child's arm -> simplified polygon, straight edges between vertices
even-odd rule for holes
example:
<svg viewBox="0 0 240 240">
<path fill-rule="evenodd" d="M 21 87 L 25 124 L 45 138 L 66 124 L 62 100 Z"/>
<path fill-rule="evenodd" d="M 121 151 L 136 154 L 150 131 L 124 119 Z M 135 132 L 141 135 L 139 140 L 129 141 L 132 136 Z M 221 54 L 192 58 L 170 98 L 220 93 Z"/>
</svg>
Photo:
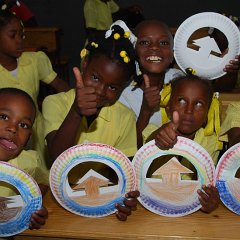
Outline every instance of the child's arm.
<svg viewBox="0 0 240 240">
<path fill-rule="evenodd" d="M 51 155 L 52 159 L 56 159 L 62 152 L 76 144 L 76 137 L 78 133 L 81 120 L 83 116 L 89 116 L 94 115 L 97 111 L 97 107 L 95 89 L 92 87 L 85 87 L 83 83 L 81 74 L 78 68 L 73 69 L 76 80 L 76 94 L 74 102 L 66 117 L 58 130 L 52 132 L 48 134 L 46 138 L 49 151 L 50 155 Z"/>
<path fill-rule="evenodd" d="M 201 210 L 204 212 L 209 213 L 210 213 L 215 210 L 218 206 L 220 202 L 220 198 L 219 193 L 216 187 L 210 184 L 207 186 L 203 185 L 202 187 L 203 191 L 199 189 L 198 191 L 199 199 L 200 202 L 202 206 Z"/>
<path fill-rule="evenodd" d="M 121 221 L 126 221 L 128 216 L 130 216 L 132 211 L 136 209 L 137 203 L 137 199 L 140 195 L 139 191 L 135 190 L 137 191 L 131 191 L 127 193 L 123 202 L 124 202 L 124 206 L 117 204 L 116 207 L 119 210 L 116 213 L 116 217 Z"/>
<path fill-rule="evenodd" d="M 70 90 L 70 88 L 68 84 L 63 80 L 61 79 L 57 76 L 50 84 L 50 86 L 54 88 L 57 92 L 65 92 L 69 90 Z"/>
<path fill-rule="evenodd" d="M 46 220 L 48 217 L 48 211 L 43 205 L 41 209 L 37 211 L 32 214 L 29 226 L 30 231 L 31 230 L 36 229 L 40 229 L 41 227 L 41 226 L 45 225 L 46 221 Z"/>
<path fill-rule="evenodd" d="M 227 74 L 219 78 L 215 81 L 213 85 L 214 91 L 218 91 L 222 92 L 231 91 L 235 87 L 237 80 L 238 76 L 238 72 L 240 68 L 240 55 L 237 55 L 234 60 L 230 60 L 229 64 L 226 65 L 224 69 L 225 72 L 227 72 Z"/>
<path fill-rule="evenodd" d="M 136 127 L 137 131 L 137 145 L 139 149 L 143 144 L 143 140 L 142 133 L 145 128 L 148 124 L 151 116 L 155 108 L 160 106 L 160 92 L 159 88 L 155 86 L 151 88 L 148 76 L 144 73 L 144 81 L 143 98 L 140 113 L 138 118 L 137 121 Z"/>
<path fill-rule="evenodd" d="M 178 134 L 177 135 L 177 130 L 179 123 L 179 115 L 177 111 L 173 112 L 173 116 L 172 121 L 171 121 L 166 124 L 165 124 L 153 133 L 153 134 L 156 144 L 160 149 L 165 150 L 172 148 L 176 143 Z"/>
</svg>

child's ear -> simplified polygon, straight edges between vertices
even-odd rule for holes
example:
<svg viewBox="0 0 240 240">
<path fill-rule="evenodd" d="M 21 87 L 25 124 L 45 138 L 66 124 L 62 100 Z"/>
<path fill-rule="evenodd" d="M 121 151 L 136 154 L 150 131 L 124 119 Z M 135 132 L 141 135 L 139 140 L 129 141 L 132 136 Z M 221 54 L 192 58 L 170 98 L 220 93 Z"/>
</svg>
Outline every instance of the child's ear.
<svg viewBox="0 0 240 240">
<path fill-rule="evenodd" d="M 82 60 L 81 65 L 81 70 L 83 73 L 86 69 L 88 62 L 88 57 L 87 56 Z"/>
</svg>

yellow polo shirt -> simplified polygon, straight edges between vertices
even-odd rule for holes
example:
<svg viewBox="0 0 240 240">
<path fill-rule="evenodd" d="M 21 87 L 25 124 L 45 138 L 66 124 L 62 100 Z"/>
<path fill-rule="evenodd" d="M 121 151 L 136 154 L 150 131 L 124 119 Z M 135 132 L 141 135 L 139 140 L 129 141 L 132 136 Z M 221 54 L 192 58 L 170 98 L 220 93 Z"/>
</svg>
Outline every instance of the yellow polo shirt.
<svg viewBox="0 0 240 240">
<path fill-rule="evenodd" d="M 34 178 L 37 183 L 40 184 L 49 185 L 49 173 L 41 167 L 41 160 L 40 160 L 37 152 L 32 150 L 28 150 L 28 151 L 23 150 L 18 157 L 15 158 L 8 161 L 8 163 L 9 163 L 15 166 L 29 174 L 32 178 Z M 0 196 L 4 196 L 5 197 L 14 195 L 19 194 L 14 191 L 14 188 L 10 189 L 8 184 L 7 187 L 4 182 L 0 182 Z"/>
<path fill-rule="evenodd" d="M 233 102 L 229 103 L 228 107 L 226 111 L 226 116 L 221 126 L 220 135 L 220 140 L 228 142 L 228 137 L 227 133 L 231 128 L 238 127 L 239 129 L 240 125 L 240 117 L 239 113 L 240 109 L 240 101 L 235 101 L 237 102 Z"/>
<path fill-rule="evenodd" d="M 84 16 L 85 20 L 86 28 L 94 28 L 97 30 L 108 30 L 113 21 L 112 17 L 112 13 L 114 13 L 118 11 L 119 10 L 119 6 L 112 0 L 107 2 L 106 3 L 100 0 L 86 0 L 84 6 Z"/>
<path fill-rule="evenodd" d="M 107 144 L 116 148 L 123 152 L 123 153 L 129 157 L 134 156 L 137 150 L 136 135 L 136 122 L 135 117 L 133 112 L 119 102 L 116 102 L 114 105 L 110 106 L 103 107 L 98 116 L 92 123 L 89 128 L 85 117 L 84 116 L 79 124 L 79 133 L 75 144 L 88 143 L 86 142 L 96 143 L 100 143 Z M 75 88 L 65 93 L 60 93 L 46 97 L 43 103 L 44 132 L 45 138 L 48 133 L 58 129 L 66 117 L 72 105 L 75 98 Z"/>
</svg>

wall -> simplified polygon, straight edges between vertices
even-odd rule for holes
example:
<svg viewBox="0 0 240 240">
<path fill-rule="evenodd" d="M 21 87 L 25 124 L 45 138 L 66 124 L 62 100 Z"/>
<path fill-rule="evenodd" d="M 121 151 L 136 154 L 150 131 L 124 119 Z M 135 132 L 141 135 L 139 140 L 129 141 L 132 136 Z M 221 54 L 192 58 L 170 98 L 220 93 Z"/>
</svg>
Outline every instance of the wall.
<svg viewBox="0 0 240 240">
<path fill-rule="evenodd" d="M 24 0 L 24 1 L 36 15 L 38 21 L 41 26 L 58 26 L 63 30 L 62 41 L 62 54 L 70 57 L 70 73 L 73 66 L 79 65 L 79 53 L 85 41 L 85 34 L 83 22 L 83 0 Z M 214 0 L 175 0 L 171 1 L 151 0 L 115 0 L 120 6 L 124 7 L 134 3 L 140 4 L 143 8 L 144 16 L 147 18 L 156 18 L 161 19 L 166 22 L 170 26 L 178 26 L 188 17 L 196 13 L 206 11 L 218 11 L 223 12 L 237 16 L 240 16 L 240 11 L 239 13 L 240 5 L 239 0 L 230 0 L 226 1 Z"/>
</svg>

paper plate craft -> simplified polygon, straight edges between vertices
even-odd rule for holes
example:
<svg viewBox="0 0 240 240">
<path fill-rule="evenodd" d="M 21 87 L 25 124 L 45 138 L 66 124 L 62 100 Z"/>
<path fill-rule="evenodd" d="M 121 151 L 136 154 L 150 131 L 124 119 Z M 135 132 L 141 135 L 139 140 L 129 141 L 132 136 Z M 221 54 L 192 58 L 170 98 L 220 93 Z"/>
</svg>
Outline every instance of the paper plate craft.
<svg viewBox="0 0 240 240">
<path fill-rule="evenodd" d="M 131 162 L 123 153 L 116 149 L 105 144 L 92 143 L 77 145 L 68 149 L 59 156 L 55 161 L 50 171 L 50 185 L 52 193 L 61 206 L 71 212 L 82 216 L 91 217 L 101 217 L 109 215 L 117 211 L 115 205 L 117 203 L 122 203 L 125 194 L 130 191 L 135 189 L 135 174 Z M 113 183 L 107 178 L 90 168 L 87 173 L 78 179 L 74 187 L 69 185 L 68 176 L 69 172 L 76 166 L 80 166 L 87 163 L 101 163 L 111 168 L 116 174 L 118 179 L 117 183 Z"/>
<path fill-rule="evenodd" d="M 211 12 L 205 12 L 203 13 L 195 14 L 184 21 L 179 27 L 176 32 L 174 39 L 174 54 L 177 64 L 185 73 L 189 68 L 194 70 L 196 75 L 210 79 L 214 79 L 219 77 L 225 74 L 223 70 L 226 64 L 228 64 L 230 60 L 234 59 L 236 55 L 240 54 L 240 35 L 238 27 L 228 18 L 220 14 Z M 215 40 L 209 36 L 205 36 L 198 39 L 193 39 L 192 47 L 188 47 L 187 43 L 192 34 L 196 31 L 202 28 L 209 28 L 209 27 L 218 29 L 224 34 L 228 41 L 228 52 L 224 55 L 220 50 Z"/>
<path fill-rule="evenodd" d="M 214 183 L 215 171 L 214 164 L 210 156 L 205 149 L 204 149 L 198 144 L 188 139 L 182 137 L 178 137 L 178 140 L 173 149 L 165 150 L 161 150 L 155 145 L 155 141 L 153 140 L 141 147 L 135 155 L 133 161 L 134 168 L 136 173 L 136 185 L 141 194 L 139 198 L 140 203 L 146 208 L 154 213 L 164 216 L 173 217 L 180 217 L 194 212 L 201 208 L 198 198 L 197 190 L 201 188 L 202 184 Z M 197 171 L 198 175 L 198 180 L 183 180 L 180 174 L 187 174 L 193 172 L 184 166 L 174 157 L 164 164 L 153 173 L 158 178 L 147 177 L 147 173 L 150 166 L 154 159 L 161 161 L 162 157 L 168 155 L 181 156 L 191 162 Z"/>
<path fill-rule="evenodd" d="M 19 191 L 20 195 L 13 196 L 7 197 L 0 196 L 0 237 L 6 237 L 10 236 L 15 235 L 27 229 L 29 225 L 31 216 L 32 213 L 40 209 L 42 205 L 42 198 L 40 190 L 37 184 L 28 174 L 14 166 L 11 165 L 5 162 L 0 162 L 0 178 L 1 182 L 4 182 L 13 186 Z"/>
<path fill-rule="evenodd" d="M 233 146 L 225 152 L 219 161 L 216 168 L 216 185 L 218 189 L 220 196 L 221 200 L 225 205 L 225 206 L 233 212 L 239 215 L 240 215 L 240 179 L 236 177 L 235 176 L 237 171 L 240 167 L 240 143 L 237 144 Z"/>
</svg>

